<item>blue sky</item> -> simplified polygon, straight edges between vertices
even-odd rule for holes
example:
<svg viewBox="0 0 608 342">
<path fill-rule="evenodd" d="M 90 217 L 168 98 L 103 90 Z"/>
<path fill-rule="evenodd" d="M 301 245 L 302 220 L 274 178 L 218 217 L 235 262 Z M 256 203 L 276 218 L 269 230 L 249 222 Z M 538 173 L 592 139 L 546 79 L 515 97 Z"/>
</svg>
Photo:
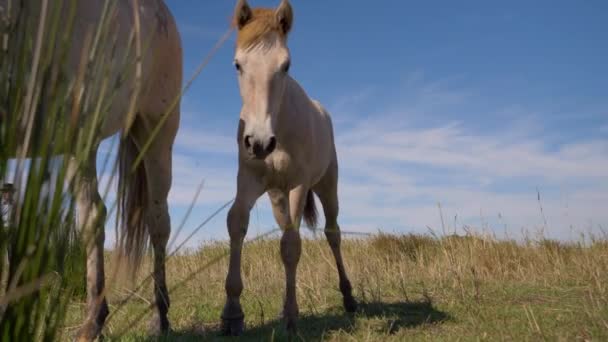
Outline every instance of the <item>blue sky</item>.
<svg viewBox="0 0 608 342">
<path fill-rule="evenodd" d="M 327 106 L 334 120 L 340 167 L 341 227 L 346 231 L 424 233 L 431 229 L 442 232 L 439 204 L 448 230 L 465 226 L 493 231 L 500 236 L 517 236 L 523 230 L 535 231 L 545 226 L 536 195 L 539 189 L 546 222 L 545 234 L 560 239 L 578 238 L 578 233 L 608 229 L 608 74 L 608 3 L 604 1 L 437 1 L 415 2 L 393 1 L 292 1 L 296 19 L 289 41 L 292 57 L 291 74 L 311 95 Z M 182 123 L 175 147 L 173 187 L 170 200 L 173 227 L 177 228 L 202 179 L 205 186 L 181 237 L 193 229 L 218 207 L 234 196 L 237 165 L 235 136 L 241 104 L 233 64 L 234 33 L 200 75 L 182 101 Z M 234 1 L 167 0 L 181 31 L 185 55 L 185 78 L 189 79 L 198 64 L 227 29 Z M 252 213 L 249 237 L 275 226 L 266 196 L 261 199 Z M 196 246 L 201 240 L 226 239 L 225 210 L 188 243 Z M 278 1 L 251 1 L 251 6 L 276 6 Z"/>
</svg>

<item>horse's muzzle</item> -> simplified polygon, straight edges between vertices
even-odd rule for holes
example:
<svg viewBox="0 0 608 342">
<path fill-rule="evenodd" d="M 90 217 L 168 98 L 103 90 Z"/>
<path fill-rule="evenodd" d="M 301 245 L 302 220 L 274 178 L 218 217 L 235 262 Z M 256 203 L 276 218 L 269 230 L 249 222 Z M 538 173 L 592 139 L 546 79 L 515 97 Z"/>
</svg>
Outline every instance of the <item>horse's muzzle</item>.
<svg viewBox="0 0 608 342">
<path fill-rule="evenodd" d="M 249 155 L 257 159 L 264 159 L 275 150 L 277 144 L 275 136 L 269 138 L 264 141 L 257 139 L 250 135 L 246 135 L 243 140 L 243 143 L 246 150 Z"/>
</svg>

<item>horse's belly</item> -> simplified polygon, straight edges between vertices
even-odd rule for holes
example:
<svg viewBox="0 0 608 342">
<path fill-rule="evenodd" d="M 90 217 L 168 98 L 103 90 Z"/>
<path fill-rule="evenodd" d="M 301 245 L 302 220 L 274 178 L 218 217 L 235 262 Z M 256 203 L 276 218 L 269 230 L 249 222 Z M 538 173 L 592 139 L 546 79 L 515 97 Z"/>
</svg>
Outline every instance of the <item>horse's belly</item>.
<svg viewBox="0 0 608 342">
<path fill-rule="evenodd" d="M 126 119 L 128 115 L 128 104 L 121 103 L 124 101 L 120 101 L 118 102 L 113 102 L 110 110 L 106 113 L 104 113 L 105 118 L 100 128 L 99 134 L 101 139 L 107 138 L 122 130 L 125 125 Z"/>
</svg>

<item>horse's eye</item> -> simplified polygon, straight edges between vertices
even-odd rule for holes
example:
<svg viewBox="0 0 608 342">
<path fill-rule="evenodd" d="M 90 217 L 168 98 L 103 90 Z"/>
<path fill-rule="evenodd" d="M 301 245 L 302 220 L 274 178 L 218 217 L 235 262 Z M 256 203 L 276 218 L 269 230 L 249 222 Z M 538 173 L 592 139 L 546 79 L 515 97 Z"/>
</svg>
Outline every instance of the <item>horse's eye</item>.
<svg viewBox="0 0 608 342">
<path fill-rule="evenodd" d="M 236 70 L 240 72 L 242 68 L 241 69 L 241 65 L 237 62 L 235 62 L 234 65 L 236 69 Z"/>
<path fill-rule="evenodd" d="M 282 67 L 284 73 L 288 73 L 290 68 L 290 61 L 288 61 L 283 65 L 283 69 Z"/>
</svg>

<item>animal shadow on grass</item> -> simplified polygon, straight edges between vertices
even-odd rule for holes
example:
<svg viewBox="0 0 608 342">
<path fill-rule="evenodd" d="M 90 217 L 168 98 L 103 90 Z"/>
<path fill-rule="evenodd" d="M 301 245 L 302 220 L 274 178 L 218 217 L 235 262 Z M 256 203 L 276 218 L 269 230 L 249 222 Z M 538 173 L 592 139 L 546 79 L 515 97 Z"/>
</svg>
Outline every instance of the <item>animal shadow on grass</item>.
<svg viewBox="0 0 608 342">
<path fill-rule="evenodd" d="M 425 300 L 423 301 L 408 301 L 389 303 L 378 302 L 360 303 L 357 313 L 353 314 L 344 313 L 341 308 L 337 308 L 327 313 L 319 314 L 300 314 L 298 321 L 298 336 L 293 341 L 321 341 L 332 332 L 341 331 L 352 333 L 356 330 L 357 320 L 362 319 L 376 319 L 381 323 L 375 322 L 370 329 L 382 334 L 393 334 L 404 328 L 412 328 L 427 324 L 439 324 L 451 318 L 447 313 L 435 309 L 431 301 Z M 242 341 L 288 340 L 288 335 L 284 328 L 284 323 L 282 319 L 278 318 L 261 325 L 257 325 L 247 329 L 238 340 Z M 218 324 L 207 325 L 204 332 L 184 331 L 173 332 L 164 338 L 163 341 L 195 341 L 203 339 L 213 341 L 230 340 L 231 338 L 222 336 Z"/>
</svg>

